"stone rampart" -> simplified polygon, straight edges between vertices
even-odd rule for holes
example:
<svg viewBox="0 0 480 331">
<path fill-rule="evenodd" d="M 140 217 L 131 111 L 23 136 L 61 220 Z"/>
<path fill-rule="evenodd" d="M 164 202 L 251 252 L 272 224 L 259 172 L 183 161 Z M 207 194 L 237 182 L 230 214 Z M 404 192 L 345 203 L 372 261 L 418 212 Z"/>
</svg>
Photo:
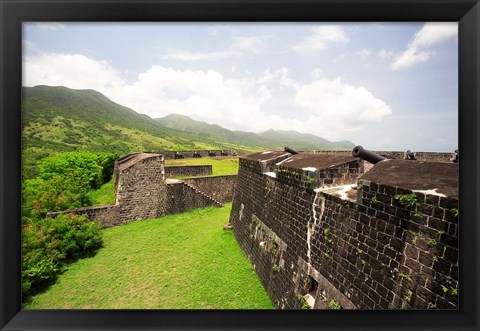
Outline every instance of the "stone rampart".
<svg viewBox="0 0 480 331">
<path fill-rule="evenodd" d="M 209 157 L 210 155 L 217 156 L 231 156 L 235 153 L 231 150 L 197 150 L 195 151 L 164 151 L 158 152 L 164 155 L 165 160 L 166 159 L 176 159 L 175 155 L 179 155 L 183 157 L 184 158 L 194 158 L 195 153 L 201 156 L 202 157 Z M 214 153 L 212 154 L 209 153 Z M 224 155 L 221 154 L 223 153 Z"/>
<path fill-rule="evenodd" d="M 230 219 L 236 239 L 251 261 L 262 283 L 277 308 L 294 309 L 302 308 L 389 309 L 458 309 L 458 165 L 451 163 L 435 163 L 416 161 L 393 160 L 380 162 L 364 175 L 357 179 L 363 173 L 362 162 L 346 159 L 340 164 L 333 154 L 316 155 L 325 160 L 305 158 L 303 163 L 298 161 L 299 156 L 285 158 L 282 154 L 273 155 L 273 159 L 266 160 L 258 154 L 241 159 Z M 276 165 L 266 169 L 262 165 L 266 161 Z M 393 167 L 401 177 L 395 177 Z"/>
<path fill-rule="evenodd" d="M 99 222 L 102 228 L 106 228 L 116 226 L 123 224 L 119 215 L 119 210 L 118 205 L 104 205 L 106 206 L 101 206 L 85 207 L 67 210 L 67 211 L 54 212 L 50 212 L 46 215 L 49 217 L 55 217 L 60 214 L 64 214 L 66 213 L 71 214 L 86 215 L 91 220 L 95 220 Z"/>
<path fill-rule="evenodd" d="M 87 207 L 57 212 L 51 212 L 46 215 L 52 217 L 65 213 L 86 214 L 89 219 L 99 221 L 102 227 L 111 227 L 127 223 L 131 221 L 160 217 L 166 214 L 179 213 L 192 209 L 210 206 L 223 206 L 216 198 L 222 201 L 231 201 L 234 184 L 234 179 L 227 176 L 213 177 L 204 177 L 207 179 L 200 179 L 190 178 L 188 183 L 177 180 L 169 179 L 165 180 L 165 171 L 163 155 L 152 153 L 132 153 L 117 160 L 114 171 L 115 179 L 115 205 Z M 211 173 L 212 166 L 179 167 L 189 175 L 199 174 L 198 168 L 202 171 L 206 169 Z M 189 169 L 188 173 L 184 169 Z M 199 187 L 194 186 L 196 183 Z"/>
<path fill-rule="evenodd" d="M 207 176 L 212 174 L 212 165 L 190 165 L 186 166 L 165 166 L 165 178 L 171 178 L 185 176 Z"/>
<path fill-rule="evenodd" d="M 233 199 L 237 177 L 237 175 L 226 175 L 222 176 L 210 176 L 206 177 L 184 178 L 183 181 L 195 187 L 209 196 L 222 203 L 231 202 Z"/>
<path fill-rule="evenodd" d="M 167 207 L 167 214 L 173 214 L 182 213 L 189 210 L 210 206 L 223 206 L 219 202 L 213 199 L 209 196 L 200 191 L 194 187 L 184 182 L 181 181 L 167 182 L 167 195 L 169 200 Z"/>
</svg>

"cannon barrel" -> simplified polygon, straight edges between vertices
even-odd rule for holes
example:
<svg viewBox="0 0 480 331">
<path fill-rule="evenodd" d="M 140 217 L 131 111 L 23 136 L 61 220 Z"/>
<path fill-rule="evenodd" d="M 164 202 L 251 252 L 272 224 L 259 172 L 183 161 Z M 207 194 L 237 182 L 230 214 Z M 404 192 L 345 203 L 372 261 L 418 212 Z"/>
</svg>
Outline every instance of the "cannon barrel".
<svg viewBox="0 0 480 331">
<path fill-rule="evenodd" d="M 284 151 L 294 155 L 297 154 L 299 154 L 299 152 L 295 150 L 288 147 L 284 147 Z"/>
<path fill-rule="evenodd" d="M 375 164 L 381 161 L 386 160 L 387 160 L 387 158 L 364 149 L 362 146 L 358 145 L 359 146 L 354 147 L 352 151 L 352 156 L 354 157 L 358 157 L 373 164 Z"/>
</svg>

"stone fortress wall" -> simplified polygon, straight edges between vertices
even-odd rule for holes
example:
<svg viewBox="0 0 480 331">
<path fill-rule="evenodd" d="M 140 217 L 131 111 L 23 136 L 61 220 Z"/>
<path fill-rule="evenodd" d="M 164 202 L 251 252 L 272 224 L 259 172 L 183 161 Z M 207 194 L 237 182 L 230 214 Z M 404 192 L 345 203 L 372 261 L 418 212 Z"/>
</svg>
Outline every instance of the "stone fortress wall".
<svg viewBox="0 0 480 331">
<path fill-rule="evenodd" d="M 324 152 L 292 154 L 285 152 L 265 151 L 240 158 L 239 171 L 230 219 L 235 236 L 252 263 L 263 285 L 277 308 L 294 309 L 304 308 L 387 309 L 458 309 L 458 164 L 449 163 L 450 153 L 418 153 L 417 161 L 403 160 L 403 153 L 387 154 L 401 158 L 379 162 L 372 166 L 346 152 Z M 444 162 L 419 161 L 420 155 L 426 159 Z"/>
<path fill-rule="evenodd" d="M 57 212 L 51 212 L 46 215 L 52 217 L 62 213 L 84 214 L 88 215 L 89 219 L 99 221 L 103 228 L 121 225 L 133 221 L 160 217 L 169 214 L 181 213 L 196 208 L 211 206 L 221 207 L 223 203 L 232 201 L 237 175 L 225 176 L 191 177 L 180 180 L 168 178 L 176 176 L 192 176 L 200 174 L 212 174 L 212 166 L 191 166 L 165 167 L 163 154 L 138 152 L 126 155 L 116 160 L 114 173 L 115 181 L 115 204 L 102 206 L 86 207 Z"/>
<path fill-rule="evenodd" d="M 212 165 L 188 165 L 184 166 L 181 165 L 177 166 L 165 166 L 165 178 L 169 178 L 181 176 L 205 176 L 212 175 Z"/>
</svg>

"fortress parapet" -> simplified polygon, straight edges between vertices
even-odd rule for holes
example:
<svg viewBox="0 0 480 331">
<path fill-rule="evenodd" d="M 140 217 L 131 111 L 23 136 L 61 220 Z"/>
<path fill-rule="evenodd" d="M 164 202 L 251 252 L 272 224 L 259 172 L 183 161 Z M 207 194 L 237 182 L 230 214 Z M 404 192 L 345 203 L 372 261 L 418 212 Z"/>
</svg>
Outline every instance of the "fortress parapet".
<svg viewBox="0 0 480 331">
<path fill-rule="evenodd" d="M 363 160 L 344 152 L 312 153 L 304 151 L 296 155 L 285 151 L 266 151 L 239 157 L 239 170 L 230 219 L 235 237 L 250 260 L 263 285 L 276 307 L 280 309 L 298 309 L 302 308 L 323 309 L 333 306 L 348 309 L 458 309 L 458 163 L 413 161 L 375 156 L 368 165 Z M 397 155 L 403 159 L 403 152 Z"/>
</svg>

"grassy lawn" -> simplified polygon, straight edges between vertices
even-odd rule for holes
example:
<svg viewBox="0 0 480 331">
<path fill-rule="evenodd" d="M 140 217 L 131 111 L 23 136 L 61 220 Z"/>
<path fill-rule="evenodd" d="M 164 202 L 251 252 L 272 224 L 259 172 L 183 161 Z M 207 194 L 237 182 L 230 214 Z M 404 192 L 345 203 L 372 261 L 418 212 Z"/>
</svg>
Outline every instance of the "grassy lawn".
<svg viewBox="0 0 480 331">
<path fill-rule="evenodd" d="M 56 309 L 128 309 L 161 309 L 165 308 L 188 309 L 273 309 L 272 304 L 262 286 L 251 265 L 235 240 L 232 232 L 223 230 L 222 225 L 228 222 L 231 203 L 222 208 L 210 207 L 176 215 L 170 215 L 157 219 L 133 222 L 122 226 L 103 230 L 104 245 L 95 256 L 77 261 L 68 268 L 48 290 L 33 297 L 31 302 L 25 304 L 23 308 Z"/>
<path fill-rule="evenodd" d="M 215 176 L 235 174 L 238 174 L 238 157 L 204 157 L 200 158 L 178 159 L 171 159 L 165 160 L 165 166 L 188 165 L 212 165 L 212 175 Z"/>
</svg>

